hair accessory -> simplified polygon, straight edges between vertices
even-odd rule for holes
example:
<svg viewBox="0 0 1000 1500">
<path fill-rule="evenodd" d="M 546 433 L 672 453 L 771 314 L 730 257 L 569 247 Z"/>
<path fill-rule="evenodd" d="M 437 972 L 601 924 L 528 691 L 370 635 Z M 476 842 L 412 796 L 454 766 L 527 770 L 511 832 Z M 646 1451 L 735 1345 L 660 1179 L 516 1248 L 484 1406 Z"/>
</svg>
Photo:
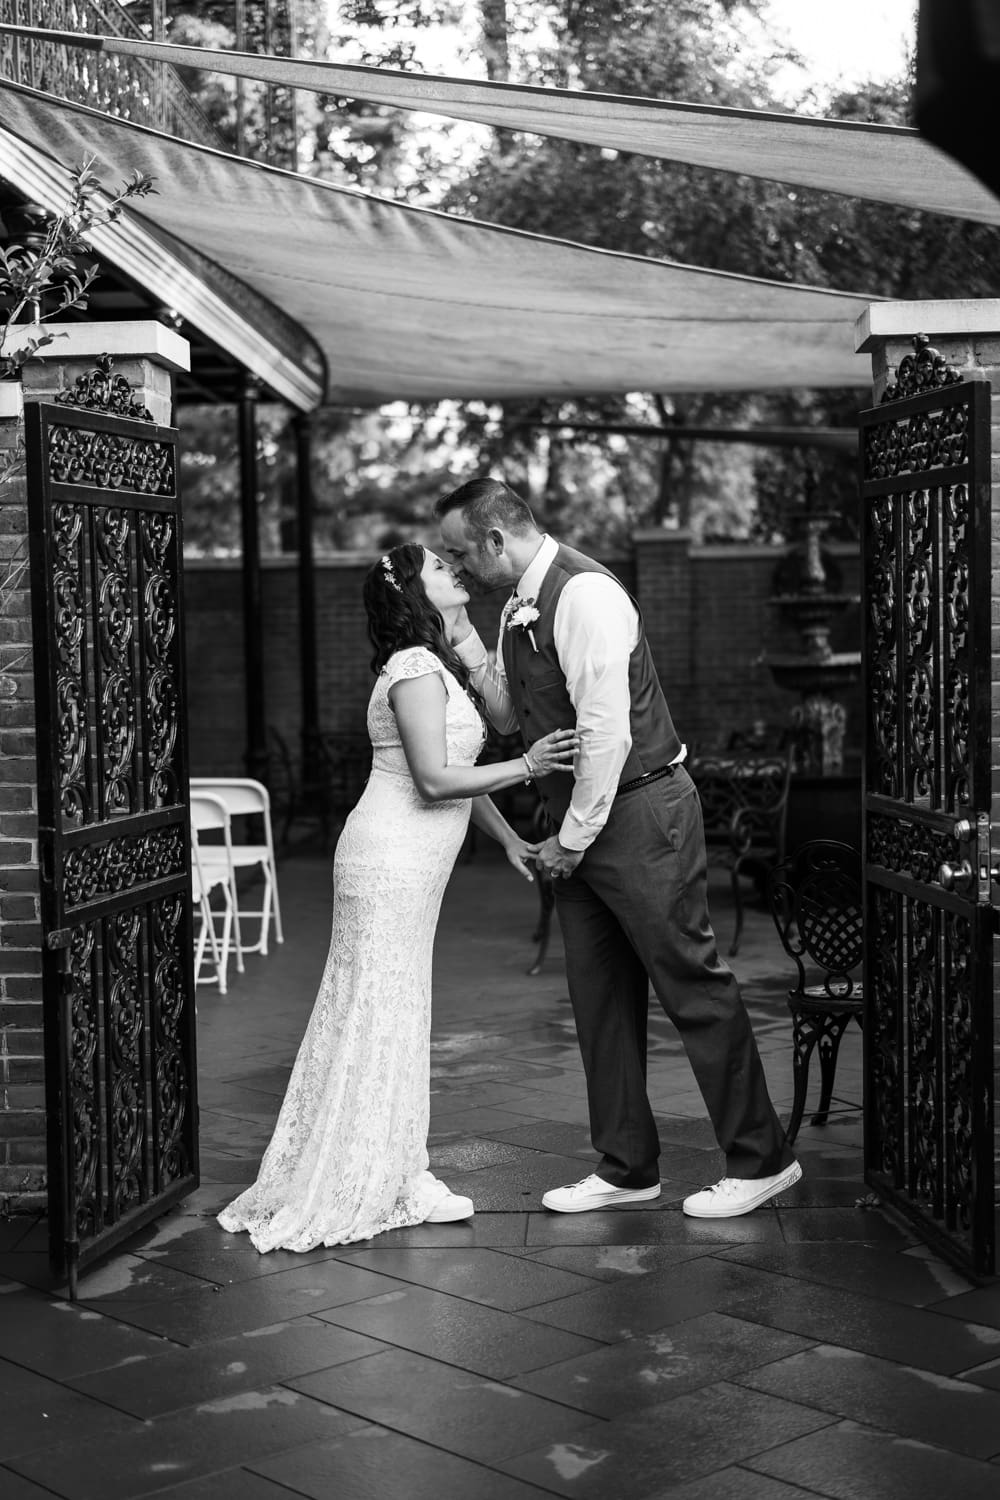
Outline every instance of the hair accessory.
<svg viewBox="0 0 1000 1500">
<path fill-rule="evenodd" d="M 398 592 L 402 592 L 398 579 L 394 571 L 392 563 L 388 555 L 383 555 L 380 560 L 387 581 L 392 588 Z"/>
</svg>

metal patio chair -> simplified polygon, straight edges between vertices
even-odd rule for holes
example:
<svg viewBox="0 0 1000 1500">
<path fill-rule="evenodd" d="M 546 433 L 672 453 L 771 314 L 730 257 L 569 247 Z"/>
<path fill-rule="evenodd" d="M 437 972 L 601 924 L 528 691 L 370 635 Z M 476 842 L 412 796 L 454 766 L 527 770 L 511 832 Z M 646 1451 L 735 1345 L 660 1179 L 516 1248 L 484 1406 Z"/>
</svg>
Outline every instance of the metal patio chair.
<svg viewBox="0 0 1000 1500">
<path fill-rule="evenodd" d="M 838 841 L 815 840 L 805 843 L 769 873 L 767 883 L 770 908 L 784 950 L 797 966 L 798 981 L 786 997 L 793 1024 L 793 1107 L 787 1131 L 788 1142 L 795 1140 L 805 1111 L 809 1066 L 813 1051 L 819 1049 L 821 1083 L 819 1106 L 810 1123 L 825 1125 L 831 1111 L 838 1054 L 843 1035 L 852 1020 L 863 1027 L 863 995 L 860 971 L 863 958 L 863 912 L 860 852 Z M 860 1106 L 841 1100 L 852 1111 Z"/>
<path fill-rule="evenodd" d="M 197 845 L 201 876 L 210 890 L 216 890 L 225 882 L 232 908 L 232 918 L 227 937 L 227 953 L 234 953 L 238 972 L 244 972 L 244 965 L 231 831 L 231 817 L 225 801 L 216 793 L 199 787 L 192 782 L 189 797 L 192 845 Z"/>
</svg>

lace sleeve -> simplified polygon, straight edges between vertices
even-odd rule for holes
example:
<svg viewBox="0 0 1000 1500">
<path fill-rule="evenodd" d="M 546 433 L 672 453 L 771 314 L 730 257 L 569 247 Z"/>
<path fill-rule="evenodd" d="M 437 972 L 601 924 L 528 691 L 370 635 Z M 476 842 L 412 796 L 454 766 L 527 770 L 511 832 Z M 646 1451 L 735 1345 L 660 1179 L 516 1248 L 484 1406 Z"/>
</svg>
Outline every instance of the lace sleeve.
<svg viewBox="0 0 1000 1500">
<path fill-rule="evenodd" d="M 414 678 L 436 672 L 444 676 L 444 665 L 427 647 L 417 646 L 404 649 L 394 654 L 387 663 L 384 669 L 387 691 L 399 681 Z"/>
</svg>

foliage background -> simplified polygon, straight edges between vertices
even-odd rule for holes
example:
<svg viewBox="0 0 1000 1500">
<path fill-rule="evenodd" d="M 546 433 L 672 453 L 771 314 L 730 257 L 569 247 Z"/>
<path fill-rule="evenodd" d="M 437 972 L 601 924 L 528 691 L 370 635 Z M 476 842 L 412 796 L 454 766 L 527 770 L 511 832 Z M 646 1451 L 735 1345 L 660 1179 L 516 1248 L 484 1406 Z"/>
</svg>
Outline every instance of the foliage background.
<svg viewBox="0 0 1000 1500">
<path fill-rule="evenodd" d="M 751 275 L 900 298 L 997 296 L 1000 289 L 996 228 L 565 142 L 473 127 L 333 97 L 300 96 L 299 168 L 385 197 L 607 248 Z M 855 465 L 851 454 L 537 428 L 536 422 L 643 422 L 658 425 L 854 424 L 858 393 L 797 391 L 779 394 L 672 393 L 667 368 L 661 390 L 599 401 L 397 404 L 376 411 L 326 410 L 316 416 L 314 449 L 319 551 L 382 548 L 406 537 L 429 538 L 432 502 L 446 489 L 484 471 L 504 474 L 566 540 L 605 551 L 624 547 L 636 526 L 686 527 L 699 539 L 783 541 L 809 487 L 839 518 L 834 534 L 856 535 Z M 464 5 L 445 0 L 300 0 L 301 50 L 310 55 L 514 81 L 749 108 L 790 108 L 840 119 L 911 124 L 912 70 L 822 99 L 805 89 L 797 101 L 775 91 L 775 77 L 793 55 L 768 37 L 763 0 L 484 0 Z M 236 427 L 214 408 L 182 408 L 188 546 L 202 553 L 239 551 Z M 266 550 L 294 549 L 292 442 L 284 409 L 261 407 L 261 520 Z M 184 0 L 170 12 L 171 39 L 232 46 L 231 7 L 211 0 Z M 188 81 L 223 132 L 233 132 L 234 80 L 195 73 Z M 441 61 L 439 38 L 452 38 L 451 58 Z"/>
</svg>

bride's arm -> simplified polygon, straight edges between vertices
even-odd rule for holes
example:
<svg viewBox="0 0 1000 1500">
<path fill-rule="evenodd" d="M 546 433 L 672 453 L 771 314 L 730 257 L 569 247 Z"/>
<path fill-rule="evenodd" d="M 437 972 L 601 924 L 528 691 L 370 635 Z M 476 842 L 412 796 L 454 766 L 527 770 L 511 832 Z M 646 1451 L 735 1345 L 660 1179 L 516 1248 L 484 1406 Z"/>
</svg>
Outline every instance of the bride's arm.
<svg viewBox="0 0 1000 1500">
<path fill-rule="evenodd" d="M 471 822 L 479 829 L 500 843 L 514 869 L 531 883 L 534 878 L 530 870 L 540 846 L 522 839 L 504 818 L 489 796 L 480 796 L 471 801 Z"/>
<path fill-rule="evenodd" d="M 430 802 L 481 796 L 516 785 L 520 781 L 557 770 L 572 771 L 573 757 L 579 745 L 575 730 L 558 730 L 535 743 L 526 754 L 507 761 L 478 766 L 448 765 L 446 738 L 447 691 L 439 673 L 433 672 L 399 681 L 390 689 L 390 699 L 410 773 L 421 797 Z"/>
</svg>

